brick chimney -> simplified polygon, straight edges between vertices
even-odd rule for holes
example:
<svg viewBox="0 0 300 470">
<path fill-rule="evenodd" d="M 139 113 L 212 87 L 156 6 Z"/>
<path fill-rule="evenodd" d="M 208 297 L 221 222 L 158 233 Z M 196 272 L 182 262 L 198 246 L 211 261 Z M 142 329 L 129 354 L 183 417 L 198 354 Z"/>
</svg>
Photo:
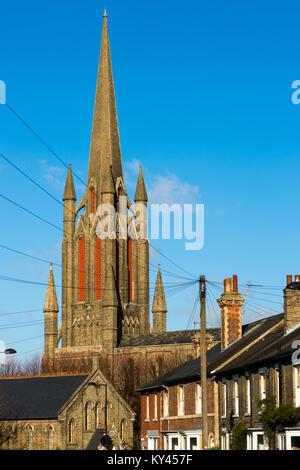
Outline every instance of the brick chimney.
<svg viewBox="0 0 300 470">
<path fill-rule="evenodd" d="M 244 300 L 245 300 L 238 291 L 238 279 L 236 274 L 231 277 L 224 280 L 224 292 L 218 300 L 221 311 L 221 349 L 224 349 L 236 340 L 242 336 L 242 315 L 241 311 Z"/>
<path fill-rule="evenodd" d="M 300 275 L 295 275 L 293 280 L 293 275 L 287 275 L 287 284 L 283 291 L 284 293 L 284 328 L 286 332 L 290 330 L 295 326 L 300 323 Z"/>
</svg>

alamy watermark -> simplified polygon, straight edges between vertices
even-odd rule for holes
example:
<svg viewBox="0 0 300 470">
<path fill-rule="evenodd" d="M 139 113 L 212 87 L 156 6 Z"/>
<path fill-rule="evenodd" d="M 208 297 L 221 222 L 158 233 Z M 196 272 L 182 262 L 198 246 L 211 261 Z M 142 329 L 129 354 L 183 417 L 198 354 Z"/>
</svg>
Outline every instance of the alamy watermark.
<svg viewBox="0 0 300 470">
<path fill-rule="evenodd" d="M 0 104 L 6 104 L 6 85 L 4 81 L 0 80 Z"/>
<path fill-rule="evenodd" d="M 185 247 L 186 250 L 199 250 L 203 248 L 204 244 L 204 204 L 182 204 L 154 204 L 150 205 L 150 213 L 151 239 L 169 239 L 173 238 L 178 240 L 183 239 L 187 240 Z M 129 237 L 135 240 L 148 238 L 148 228 L 149 216 L 147 207 L 142 203 L 138 203 L 133 207 L 129 207 L 134 217 L 128 224 L 127 205 L 127 196 L 119 196 L 118 213 L 113 205 L 109 204 L 100 204 L 97 209 L 96 214 L 100 219 L 96 228 L 96 234 L 101 239 L 115 239 L 118 232 L 118 239 L 126 239 Z M 171 224 L 173 218 L 173 230 L 171 230 Z"/>
</svg>

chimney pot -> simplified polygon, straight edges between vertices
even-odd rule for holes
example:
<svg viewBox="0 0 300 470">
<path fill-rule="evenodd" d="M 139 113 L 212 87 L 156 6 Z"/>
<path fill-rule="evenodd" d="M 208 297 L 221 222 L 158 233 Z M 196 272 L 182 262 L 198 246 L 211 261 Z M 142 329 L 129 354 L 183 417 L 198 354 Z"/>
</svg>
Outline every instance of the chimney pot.
<svg viewBox="0 0 300 470">
<path fill-rule="evenodd" d="M 233 292 L 238 292 L 238 279 L 237 275 L 233 275 Z"/>
<path fill-rule="evenodd" d="M 295 275 L 295 282 L 300 282 L 300 275 Z"/>
<path fill-rule="evenodd" d="M 287 275 L 287 284 L 288 286 L 291 282 L 292 284 L 292 275 Z"/>
<path fill-rule="evenodd" d="M 230 278 L 226 278 L 225 280 L 224 278 L 224 293 L 230 292 L 231 291 L 230 284 Z"/>
</svg>

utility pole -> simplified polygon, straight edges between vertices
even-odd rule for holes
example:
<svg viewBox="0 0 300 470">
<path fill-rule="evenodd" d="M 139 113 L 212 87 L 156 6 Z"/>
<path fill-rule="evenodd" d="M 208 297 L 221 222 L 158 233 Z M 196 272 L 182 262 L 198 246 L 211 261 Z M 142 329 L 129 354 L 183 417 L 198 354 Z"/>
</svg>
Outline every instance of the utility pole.
<svg viewBox="0 0 300 470">
<path fill-rule="evenodd" d="M 201 336 L 201 376 L 202 414 L 202 446 L 203 450 L 207 449 L 208 445 L 207 413 L 207 372 L 206 349 L 206 316 L 205 307 L 206 293 L 205 276 L 201 274 L 199 282 L 200 308 L 200 314 Z"/>
</svg>

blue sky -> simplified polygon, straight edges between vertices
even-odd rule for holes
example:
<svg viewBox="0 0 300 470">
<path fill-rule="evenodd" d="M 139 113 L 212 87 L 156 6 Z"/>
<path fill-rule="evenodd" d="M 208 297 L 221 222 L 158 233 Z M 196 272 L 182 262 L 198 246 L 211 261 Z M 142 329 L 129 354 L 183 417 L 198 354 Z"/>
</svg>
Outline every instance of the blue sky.
<svg viewBox="0 0 300 470">
<path fill-rule="evenodd" d="M 107 10 L 122 152 L 128 192 L 133 198 L 138 166 L 141 161 L 148 191 L 155 202 L 201 203 L 205 204 L 205 246 L 198 252 L 184 250 L 184 241 L 153 241 L 154 245 L 179 265 L 196 276 L 204 273 L 208 279 L 218 281 L 237 273 L 241 284 L 251 283 L 283 287 L 286 274 L 300 272 L 298 242 L 300 229 L 298 193 L 300 169 L 300 105 L 291 104 L 292 82 L 300 78 L 299 24 L 300 2 L 189 1 L 186 5 L 176 0 L 159 2 L 117 1 L 38 1 L 5 3 L 1 8 L 1 53 L 0 77 L 7 85 L 7 101 L 55 150 L 65 162 L 71 161 L 73 170 L 86 180 L 93 109 L 101 34 L 103 9 Z M 46 287 L 13 283 L 0 280 L 0 314 L 41 309 L 31 313 L 0 316 L 0 338 L 17 349 L 21 357 L 43 348 L 43 304 Z M 0 151 L 13 161 L 60 200 L 67 171 L 20 123 L 4 105 L 0 105 Z M 60 263 L 61 232 L 29 216 L 0 198 L 1 222 L 0 243 Z M 63 209 L 4 162 L 0 161 L 1 193 L 61 226 Z M 48 265 L 1 250 L 1 275 L 47 283 Z M 168 298 L 168 329 L 186 329 L 198 288 L 195 286 Z M 153 256 L 151 263 L 161 262 L 162 268 L 180 275 L 185 275 L 163 257 Z M 270 312 L 281 311 L 281 291 L 277 289 L 269 304 Z M 244 322 L 259 318 L 258 313 L 246 308 Z M 212 309 L 208 319 L 209 326 L 218 325 Z M 167 291 L 175 280 L 164 276 Z M 54 268 L 55 280 L 60 285 L 60 269 Z M 75 187 L 79 198 L 83 189 L 80 183 Z M 194 311 L 193 322 L 199 313 Z"/>
</svg>

